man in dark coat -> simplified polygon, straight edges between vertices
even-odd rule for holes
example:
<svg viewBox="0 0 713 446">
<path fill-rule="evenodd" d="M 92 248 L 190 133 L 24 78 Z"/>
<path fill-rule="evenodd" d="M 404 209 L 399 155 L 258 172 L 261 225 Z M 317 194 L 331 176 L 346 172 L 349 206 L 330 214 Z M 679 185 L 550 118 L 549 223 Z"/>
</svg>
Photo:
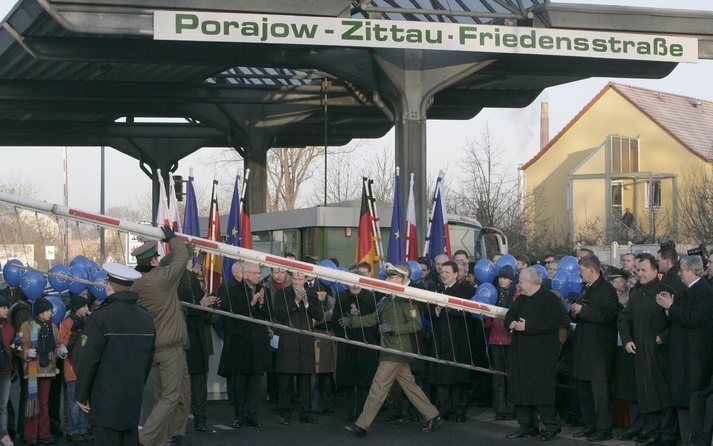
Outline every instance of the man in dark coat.
<svg viewBox="0 0 713 446">
<path fill-rule="evenodd" d="M 257 407 L 260 401 L 258 393 L 262 375 L 271 370 L 272 361 L 269 349 L 269 338 L 267 326 L 232 318 L 228 320 L 227 329 L 219 366 L 218 374 L 225 377 L 232 376 L 231 381 L 236 386 L 233 393 L 235 398 L 233 427 L 238 428 L 246 424 L 253 427 L 261 426 L 257 414 Z M 270 312 L 265 289 L 259 286 L 260 276 L 260 269 L 258 265 L 250 263 L 243 263 L 243 281 L 234 282 L 221 290 L 221 310 L 261 320 L 269 320 Z"/>
<path fill-rule="evenodd" d="M 379 352 L 376 350 L 343 343 L 339 343 L 337 351 L 336 384 L 342 388 L 346 397 L 346 420 L 353 422 L 361 412 L 378 365 Z M 337 321 L 344 318 L 369 314 L 376 311 L 376 301 L 373 293 L 351 285 L 347 290 L 339 294 L 333 312 L 333 320 Z M 334 334 L 339 337 L 375 345 L 379 345 L 379 336 L 377 327 L 345 328 L 338 324 L 334 324 Z M 356 268 L 349 272 L 361 275 Z"/>
<path fill-rule="evenodd" d="M 680 296 L 685 292 L 686 287 L 679 276 L 679 264 L 677 250 L 672 246 L 666 246 L 658 251 L 659 272 L 663 274 L 661 281 L 670 287 L 675 291 L 676 295 Z"/>
<path fill-rule="evenodd" d="M 137 271 L 115 263 L 107 263 L 103 268 L 108 274 L 105 303 L 88 318 L 78 354 L 75 369 L 78 378 L 76 386 L 76 400 L 82 410 L 89 413 L 96 444 L 105 445 L 134 446 L 139 444 L 138 428 L 144 385 L 152 366 L 152 355 L 154 350 L 155 332 L 151 316 L 146 310 L 137 305 L 138 295 L 131 291 L 132 283 L 142 276 Z"/>
<path fill-rule="evenodd" d="M 576 320 L 576 327 L 573 338 L 573 375 L 578 381 L 578 401 L 585 425 L 584 429 L 573 434 L 575 438 L 585 437 L 590 441 L 604 441 L 611 438 L 612 417 L 611 382 L 614 372 L 617 337 L 617 321 L 619 306 L 616 290 L 601 274 L 601 263 L 596 256 L 588 256 L 579 260 L 580 275 L 586 285 L 585 289 L 571 306 L 571 312 Z"/>
<path fill-rule="evenodd" d="M 556 417 L 555 400 L 556 370 L 560 349 L 559 330 L 565 311 L 562 306 L 561 299 L 552 292 L 542 288 L 540 272 L 532 268 L 527 268 L 520 273 L 519 282 L 522 294 L 512 305 L 505 318 L 505 323 L 512 333 L 512 341 L 510 355 L 510 365 L 513 403 L 520 428 L 506 437 L 511 438 L 521 438 L 539 435 L 537 429 L 533 424 L 533 412 L 537 411 L 544 426 L 540 439 L 545 441 L 553 439 L 561 430 L 560 423 Z"/>
<path fill-rule="evenodd" d="M 193 415 L 194 427 L 196 431 L 206 431 L 207 379 L 207 375 L 209 368 L 209 359 L 213 352 L 211 325 L 215 320 L 213 314 L 188 307 L 185 311 L 189 342 L 189 348 L 186 352 L 186 360 L 190 376 L 191 400 L 191 411 Z M 197 305 L 213 305 L 216 301 L 215 296 L 205 296 L 196 272 L 189 267 L 184 274 L 181 279 L 177 293 L 181 301 Z M 191 258 L 189 265 L 193 262 Z"/>
<path fill-rule="evenodd" d="M 676 413 L 671 408 L 668 392 L 666 351 L 665 346 L 668 337 L 669 323 L 664 311 L 656 302 L 656 295 L 664 291 L 674 295 L 674 290 L 661 282 L 658 278 L 658 261 L 652 256 L 647 254 L 639 257 L 637 272 L 641 286 L 631 292 L 629 302 L 619 315 L 618 324 L 619 333 L 626 352 L 634 356 L 638 403 L 640 412 L 646 415 L 646 421 L 641 433 L 641 445 L 666 444 L 675 444 L 677 438 Z"/>
<path fill-rule="evenodd" d="M 311 375 L 315 373 L 315 344 L 312 336 L 279 329 L 279 341 L 275 364 L 275 371 L 278 375 L 279 387 L 279 403 L 281 414 L 280 422 L 286 425 L 290 424 L 291 411 L 290 404 L 293 392 L 293 380 L 296 380 L 299 402 L 299 422 L 307 424 L 316 424 L 316 420 L 311 415 L 311 390 L 310 383 Z M 320 321 L 324 320 L 324 311 L 317 298 L 316 292 L 305 288 L 305 275 L 300 272 L 292 274 L 292 285 L 278 292 L 273 296 L 274 314 L 276 322 L 294 328 L 309 331 L 311 330 L 310 318 Z"/>
<path fill-rule="evenodd" d="M 689 441 L 691 434 L 689 426 L 689 404 L 693 393 L 702 390 L 708 385 L 713 366 L 713 288 L 702 277 L 704 271 L 701 256 L 688 256 L 681 259 L 680 274 L 682 281 L 687 288 L 683 294 L 674 298 L 664 293 L 657 296 L 657 303 L 665 310 L 671 323 L 668 344 L 668 386 L 671 405 L 676 408 L 681 439 L 684 443 Z"/>
<path fill-rule="evenodd" d="M 429 314 L 428 319 L 433 325 L 433 353 L 437 358 L 466 364 L 472 363 L 472 359 L 469 341 L 469 334 L 466 316 L 463 311 L 433 305 L 429 305 Z M 468 388 L 471 381 L 471 372 L 467 369 L 430 362 L 428 372 L 428 382 L 436 386 L 438 398 L 438 405 L 439 413 L 447 420 L 452 414 L 457 422 L 464 422 L 468 400 Z M 447 261 L 441 267 L 440 275 L 442 284 L 437 287 L 436 292 L 468 300 L 473 294 L 470 284 L 458 282 L 458 265 L 452 261 Z"/>
</svg>

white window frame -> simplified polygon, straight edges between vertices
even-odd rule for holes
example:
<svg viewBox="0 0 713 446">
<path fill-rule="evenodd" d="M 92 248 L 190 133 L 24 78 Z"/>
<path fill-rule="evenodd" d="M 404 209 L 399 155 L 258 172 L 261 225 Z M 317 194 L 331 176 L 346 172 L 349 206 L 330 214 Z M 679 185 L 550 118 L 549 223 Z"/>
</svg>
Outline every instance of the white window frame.
<svg viewBox="0 0 713 446">
<path fill-rule="evenodd" d="M 651 185 L 651 181 L 647 180 L 645 183 L 646 186 L 644 192 L 644 208 L 649 210 L 649 196 Z M 653 183 L 659 183 L 659 204 L 654 206 L 654 210 L 658 210 L 661 208 L 662 194 L 662 180 L 658 179 L 653 179 Z"/>
<path fill-rule="evenodd" d="M 612 173 L 633 173 L 637 173 L 641 171 L 641 162 L 640 158 L 641 152 L 641 142 L 639 137 L 629 137 L 617 135 L 609 135 L 609 146 L 611 151 L 612 163 L 611 169 Z M 613 155 L 614 157 L 613 148 L 613 138 L 617 138 L 620 140 L 625 140 L 629 141 L 627 153 L 629 153 L 631 146 L 630 141 L 635 140 L 637 141 L 637 170 L 635 171 L 631 170 L 631 165 L 629 165 L 629 170 L 626 172 L 622 172 L 622 158 L 623 150 L 621 150 L 621 141 L 620 141 L 619 164 L 619 171 L 615 172 L 613 169 L 614 162 Z M 629 157 L 629 164 L 631 160 Z"/>
</svg>

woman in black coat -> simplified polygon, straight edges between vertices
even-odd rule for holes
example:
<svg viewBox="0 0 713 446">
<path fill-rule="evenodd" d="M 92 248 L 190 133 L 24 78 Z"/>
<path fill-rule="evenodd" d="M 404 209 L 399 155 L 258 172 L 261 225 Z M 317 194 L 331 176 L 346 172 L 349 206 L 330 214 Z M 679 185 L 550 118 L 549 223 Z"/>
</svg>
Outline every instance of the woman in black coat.
<svg viewBox="0 0 713 446">
<path fill-rule="evenodd" d="M 346 417 L 348 421 L 354 421 L 361 412 L 378 365 L 379 352 L 376 350 L 344 343 L 339 343 L 337 349 L 336 385 L 344 388 L 347 402 Z M 356 287 L 349 287 L 349 289 L 339 294 L 333 312 L 332 320 L 337 321 L 347 317 L 370 314 L 376 311 L 375 299 L 372 292 Z M 345 328 L 338 324 L 333 324 L 335 336 L 343 338 L 375 345 L 379 345 L 379 335 L 377 327 Z"/>
<path fill-rule="evenodd" d="M 290 424 L 291 409 L 290 402 L 292 396 L 293 380 L 296 380 L 299 398 L 299 416 L 300 422 L 308 424 L 315 424 L 316 420 L 311 416 L 310 385 L 311 375 L 315 373 L 315 358 L 314 337 L 285 330 L 278 330 L 279 340 L 275 364 L 275 370 L 279 377 L 279 404 L 281 412 L 281 424 Z M 311 331 L 311 318 L 320 321 L 324 320 L 325 315 L 314 291 L 305 289 L 305 276 L 301 273 L 293 273 L 292 278 L 292 285 L 277 292 L 273 299 L 273 316 L 277 323 L 302 330 Z"/>
</svg>

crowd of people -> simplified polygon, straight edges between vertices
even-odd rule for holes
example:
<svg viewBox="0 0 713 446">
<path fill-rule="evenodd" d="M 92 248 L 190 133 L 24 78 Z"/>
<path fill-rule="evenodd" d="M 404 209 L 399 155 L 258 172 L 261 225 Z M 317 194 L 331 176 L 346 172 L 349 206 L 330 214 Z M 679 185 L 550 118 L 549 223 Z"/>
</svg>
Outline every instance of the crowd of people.
<svg viewBox="0 0 713 446">
<path fill-rule="evenodd" d="M 508 309 L 504 319 L 476 316 L 456 309 L 324 281 L 302 273 L 273 267 L 265 278 L 258 264 L 236 261 L 217 293 L 204 292 L 202 273 L 189 248 L 168 228 L 163 228 L 169 253 L 160 260 L 154 242 L 136 249 L 137 269 L 107 263 L 107 299 L 97 308 L 82 295 L 71 296 L 70 311 L 58 327 L 52 321 L 52 304 L 41 297 L 29 303 L 19 291 L 17 303 L 0 297 L 0 445 L 52 443 L 58 434 L 73 442 L 95 441 L 95 445 L 187 445 L 186 433 L 190 414 L 195 432 L 207 431 L 207 381 L 211 354 L 220 354 L 217 373 L 226 379 L 228 398 L 233 410 L 232 428 L 261 428 L 266 417 L 273 416 L 281 423 L 319 424 L 319 414 L 341 412 L 347 433 L 364 438 L 375 419 L 421 421 L 423 433 L 437 429 L 444 421 L 466 423 L 469 406 L 491 407 L 495 420 L 516 420 L 519 428 L 506 436 L 510 439 L 536 437 L 544 441 L 556 438 L 565 422 L 578 428 L 573 435 L 595 443 L 612 439 L 614 424 L 626 427 L 616 437 L 640 445 L 710 445 L 713 416 L 713 258 L 678 256 L 673 245 L 662 246 L 657 256 L 625 254 L 619 266 L 603 265 L 591 249 L 577 252 L 582 289 L 563 296 L 551 287 L 561 255 L 549 255 L 537 262 L 516 255 L 516 264 L 501 266 L 492 284 L 497 291 L 496 306 Z M 418 260 L 419 272 L 410 263 L 386 264 L 383 280 L 470 300 L 479 285 L 472 260 L 465 250 Z M 143 408 L 145 421 L 139 431 L 144 387 L 150 372 L 153 377 L 153 406 Z M 372 265 L 360 262 L 347 268 L 353 275 L 372 276 Z M 11 381 L 22 382 L 19 406 L 9 402 Z M 498 374 L 485 374 L 453 363 L 493 369 Z M 213 331 L 223 340 L 221 352 L 213 352 Z M 208 309 L 222 310 L 235 316 L 223 317 Z M 301 260 L 316 263 L 309 255 Z"/>
</svg>

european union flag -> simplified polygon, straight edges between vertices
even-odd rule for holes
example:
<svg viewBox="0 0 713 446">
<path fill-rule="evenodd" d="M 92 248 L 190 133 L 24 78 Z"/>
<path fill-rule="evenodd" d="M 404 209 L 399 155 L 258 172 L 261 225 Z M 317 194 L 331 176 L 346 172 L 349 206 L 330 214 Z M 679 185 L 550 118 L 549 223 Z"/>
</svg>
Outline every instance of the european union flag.
<svg viewBox="0 0 713 446">
<path fill-rule="evenodd" d="M 387 262 L 394 264 L 405 261 L 406 260 L 404 239 L 403 224 L 400 201 L 400 176 L 397 168 L 395 180 L 395 188 L 390 233 L 387 250 Z"/>
<path fill-rule="evenodd" d="M 226 243 L 235 246 L 241 246 L 241 239 L 240 232 L 241 228 L 240 215 L 240 194 L 239 187 L 240 175 L 236 176 L 236 177 L 229 215 L 226 233 Z M 223 265 L 223 275 L 224 281 L 232 280 L 231 268 L 236 260 L 231 258 L 224 258 Z"/>
<path fill-rule="evenodd" d="M 437 181 L 437 191 L 434 197 L 434 210 L 431 225 L 431 231 L 427 238 L 428 244 L 428 251 L 427 256 L 432 259 L 433 259 L 440 254 L 447 253 L 447 250 L 445 230 L 442 206 L 443 202 L 441 198 L 441 187 L 443 187 L 440 176 Z"/>
</svg>

